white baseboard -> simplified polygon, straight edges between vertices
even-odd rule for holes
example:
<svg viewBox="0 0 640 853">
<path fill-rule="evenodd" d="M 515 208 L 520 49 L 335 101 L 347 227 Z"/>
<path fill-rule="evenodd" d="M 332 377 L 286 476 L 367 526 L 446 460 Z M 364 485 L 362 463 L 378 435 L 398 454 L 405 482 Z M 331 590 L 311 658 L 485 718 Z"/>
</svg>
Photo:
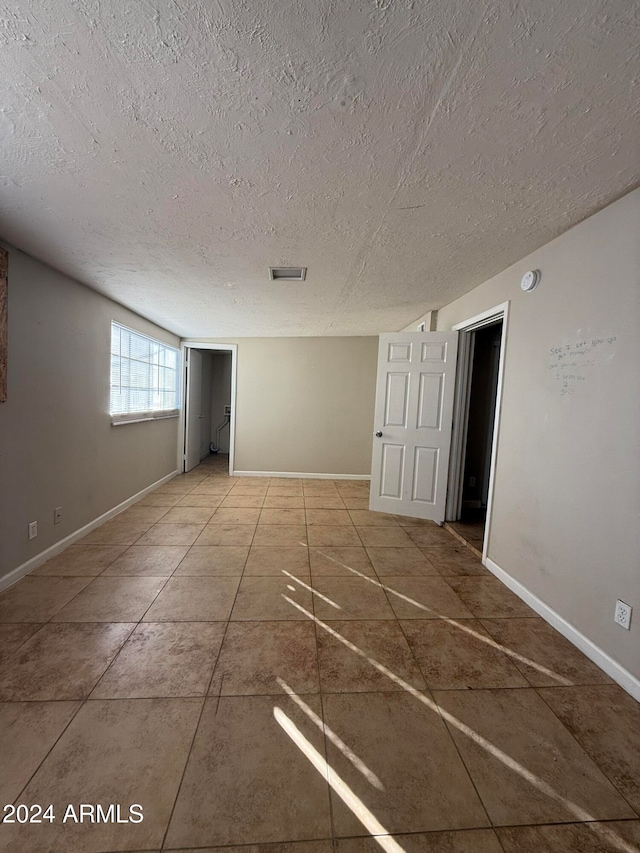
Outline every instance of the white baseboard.
<svg viewBox="0 0 640 853">
<path fill-rule="evenodd" d="M 369 481 L 372 476 L 361 474 L 338 474 L 320 473 L 298 472 L 266 471 L 240 471 L 234 470 L 230 476 L 243 477 L 262 477 L 285 478 L 325 479 L 346 480 L 364 480 Z"/>
<path fill-rule="evenodd" d="M 488 557 L 483 564 L 512 591 L 589 658 L 626 691 L 638 701 L 640 701 L 640 680 L 618 663 L 576 628 Z"/>
<path fill-rule="evenodd" d="M 176 470 L 152 484 L 67 536 L 14 569 L 0 579 L 0 591 L 14 584 L 27 574 L 37 568 L 48 560 L 60 553 L 67 547 L 83 537 L 90 532 L 140 500 L 149 493 L 175 477 L 180 472 Z"/>
</svg>

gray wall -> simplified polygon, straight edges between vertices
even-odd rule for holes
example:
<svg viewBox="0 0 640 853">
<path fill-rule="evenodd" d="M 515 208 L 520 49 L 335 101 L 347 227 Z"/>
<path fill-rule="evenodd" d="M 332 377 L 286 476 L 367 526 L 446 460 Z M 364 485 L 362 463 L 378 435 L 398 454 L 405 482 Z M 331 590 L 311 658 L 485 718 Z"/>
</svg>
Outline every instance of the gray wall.
<svg viewBox="0 0 640 853">
<path fill-rule="evenodd" d="M 443 309 L 438 314 L 438 330 L 443 330 L 509 299 L 510 307 L 493 515 L 487 556 L 638 678 L 640 674 L 640 331 L 640 194 L 638 189 Z M 616 597 L 636 607 L 630 631 L 623 630 L 613 620 Z M 518 285 L 525 270 L 540 268 L 543 277 L 537 291 L 524 295 Z M 586 342 L 577 354 L 575 343 Z"/>
<path fill-rule="evenodd" d="M 113 319 L 176 346 L 179 339 L 95 292 L 9 246 L 9 317 L 8 400 L 0 405 L 0 577 L 175 469 L 178 419 L 111 427 L 109 412 L 110 323 Z M 27 524 L 38 520 L 38 538 L 28 542 Z M 63 506 L 63 522 L 53 525 L 53 508 Z"/>
<path fill-rule="evenodd" d="M 369 337 L 292 337 L 288 338 L 260 338 L 216 339 L 218 343 L 234 343 L 238 344 L 236 421 L 235 428 L 235 469 L 241 471 L 259 471 L 370 475 L 378 338 Z"/>
</svg>

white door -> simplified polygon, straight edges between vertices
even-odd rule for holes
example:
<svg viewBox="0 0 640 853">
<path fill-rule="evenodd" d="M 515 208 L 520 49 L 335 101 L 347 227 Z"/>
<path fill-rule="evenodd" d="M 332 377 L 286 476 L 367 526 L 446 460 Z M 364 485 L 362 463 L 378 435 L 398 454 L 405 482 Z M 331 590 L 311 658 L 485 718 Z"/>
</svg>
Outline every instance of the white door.
<svg viewBox="0 0 640 853">
<path fill-rule="evenodd" d="M 375 410 L 370 509 L 440 522 L 444 521 L 451 438 L 457 352 L 457 332 L 413 332 L 380 335 Z"/>
<path fill-rule="evenodd" d="M 202 353 L 192 348 L 187 348 L 187 385 L 186 394 L 187 398 L 186 413 L 185 454 L 185 471 L 189 471 L 200 463 L 202 411 Z"/>
</svg>

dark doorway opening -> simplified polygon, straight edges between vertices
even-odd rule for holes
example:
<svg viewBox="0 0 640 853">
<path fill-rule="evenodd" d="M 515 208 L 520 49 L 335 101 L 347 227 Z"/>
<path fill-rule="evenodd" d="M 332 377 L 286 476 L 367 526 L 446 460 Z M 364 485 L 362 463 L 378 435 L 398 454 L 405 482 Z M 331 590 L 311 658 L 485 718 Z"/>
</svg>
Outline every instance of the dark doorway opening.
<svg viewBox="0 0 640 853">
<path fill-rule="evenodd" d="M 472 332 L 472 343 L 471 372 L 466 437 L 464 448 L 464 459 L 461 512 L 459 520 L 451 523 L 451 527 L 473 548 L 481 554 L 483 548 L 491 467 L 492 448 L 495 419 L 502 330 L 502 319 Z"/>
</svg>

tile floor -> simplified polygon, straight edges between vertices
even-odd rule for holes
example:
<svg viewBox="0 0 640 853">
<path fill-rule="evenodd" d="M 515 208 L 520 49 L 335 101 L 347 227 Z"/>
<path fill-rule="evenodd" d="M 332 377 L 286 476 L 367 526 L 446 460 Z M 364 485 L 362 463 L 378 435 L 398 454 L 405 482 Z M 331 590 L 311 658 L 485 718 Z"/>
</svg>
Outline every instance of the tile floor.
<svg viewBox="0 0 640 853">
<path fill-rule="evenodd" d="M 227 477 L 225 457 L 212 457 L 189 474 L 176 478 L 54 558 L 0 596 L 0 788 L 2 803 L 54 805 L 54 823 L 0 825 L 0 850 L 21 853 L 230 850 L 257 853 L 415 853 L 505 853 L 640 850 L 640 706 L 484 569 L 478 559 L 446 531 L 426 522 L 368 512 L 368 485 L 362 482 Z M 143 822 L 62 822 L 66 806 L 82 804 L 120 805 L 123 821 L 132 803 L 143 805 Z"/>
</svg>

